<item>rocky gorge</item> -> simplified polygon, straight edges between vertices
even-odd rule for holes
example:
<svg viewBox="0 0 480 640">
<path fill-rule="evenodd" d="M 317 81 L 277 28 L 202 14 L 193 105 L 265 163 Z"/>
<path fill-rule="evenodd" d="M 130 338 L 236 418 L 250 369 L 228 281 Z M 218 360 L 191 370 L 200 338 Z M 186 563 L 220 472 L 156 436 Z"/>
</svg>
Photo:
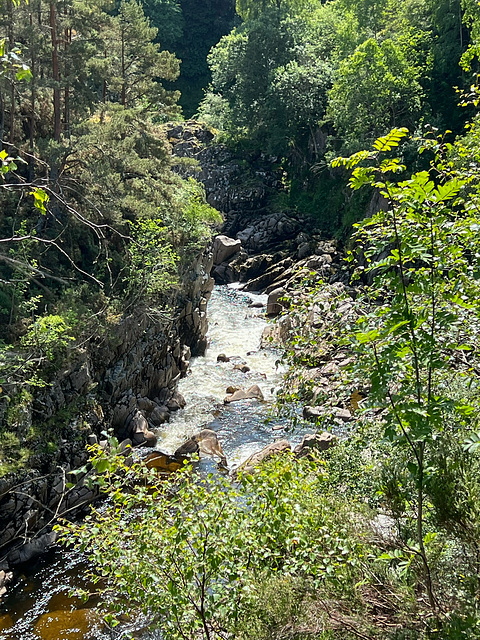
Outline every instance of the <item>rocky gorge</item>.
<svg viewBox="0 0 480 640">
<path fill-rule="evenodd" d="M 343 267 L 343 258 L 335 240 L 323 238 L 314 221 L 289 210 L 284 210 L 275 203 L 275 198 L 283 190 L 281 173 L 278 168 L 277 158 L 260 154 L 236 154 L 224 145 L 215 142 L 213 132 L 203 124 L 191 121 L 167 128 L 167 136 L 177 163 L 176 170 L 184 177 L 194 177 L 204 185 L 207 201 L 221 212 L 223 217 L 222 234 L 215 241 L 213 249 L 213 276 L 218 284 L 241 282 L 243 290 L 269 293 L 283 287 L 288 289 L 310 271 L 320 272 L 327 283 L 348 282 L 348 276 Z M 372 211 L 383 205 L 374 197 L 371 204 Z"/>
<path fill-rule="evenodd" d="M 168 128 L 168 137 L 179 173 L 184 177 L 193 176 L 204 185 L 208 202 L 223 213 L 224 223 L 210 250 L 199 254 L 184 278 L 184 288 L 175 301 L 169 318 L 141 308 L 112 320 L 107 334 L 93 337 L 56 377 L 52 385 L 41 390 L 22 409 L 22 430 L 27 431 L 33 422 L 60 432 L 55 451 L 36 451 L 29 461 L 29 469 L 0 478 L 0 553 L 4 553 L 0 565 L 0 589 L 4 589 L 11 577 L 11 570 L 35 557 L 55 541 L 51 526 L 58 516 L 79 514 L 97 495 L 87 484 L 85 443 L 106 446 L 107 431 L 111 429 L 119 439 L 135 446 L 155 446 L 157 432 L 168 422 L 171 414 L 184 406 L 184 399 L 177 391 L 177 383 L 187 372 L 190 356 L 202 354 L 206 348 L 207 304 L 214 284 L 240 283 L 240 291 L 265 293 L 268 297 L 263 311 L 270 317 L 276 316 L 285 308 L 285 297 L 300 295 L 302 282 L 313 273 L 322 277 L 331 292 L 348 294 L 342 256 L 333 240 L 323 238 L 312 222 L 298 217 L 294 212 L 272 210 L 271 201 L 282 185 L 275 168 L 275 157 L 240 158 L 224 146 L 215 143 L 210 129 L 193 121 Z M 345 359 L 344 354 L 333 354 L 312 374 L 316 379 L 316 399 L 320 397 L 320 387 L 332 391 L 332 378 Z M 262 345 L 281 344 L 293 320 L 287 315 L 265 329 Z M 333 394 L 336 419 L 342 423 L 349 420 L 348 400 L 340 400 Z M 312 319 L 313 324 L 332 321 L 333 307 L 324 313 L 317 308 Z M 312 441 L 313 435 L 302 449 L 331 446 L 330 440 Z M 277 443 L 267 448 L 266 455 L 289 449 L 290 445 Z M 318 414 L 305 408 L 305 417 L 316 420 Z"/>
</svg>

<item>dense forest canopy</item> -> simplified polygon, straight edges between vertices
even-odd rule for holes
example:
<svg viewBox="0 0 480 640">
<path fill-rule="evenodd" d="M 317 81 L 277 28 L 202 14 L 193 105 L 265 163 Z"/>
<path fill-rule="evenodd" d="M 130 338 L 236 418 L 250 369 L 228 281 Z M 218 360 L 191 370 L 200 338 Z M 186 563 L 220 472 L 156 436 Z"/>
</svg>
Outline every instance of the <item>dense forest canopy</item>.
<svg viewBox="0 0 480 640">
<path fill-rule="evenodd" d="M 145 0 L 142 5 L 153 26 L 159 30 L 156 39 L 163 48 L 175 53 L 181 61 L 181 75 L 171 86 L 181 92 L 180 103 L 187 117 L 192 116 L 196 111 L 211 78 L 206 58 L 210 48 L 216 44 L 222 36 L 229 32 L 237 20 L 234 0 L 204 0 L 200 3 L 193 0 Z"/>
<path fill-rule="evenodd" d="M 337 175 L 327 174 L 325 161 L 339 153 L 351 152 L 364 147 L 390 128 L 406 126 L 412 133 L 426 124 L 459 133 L 472 112 L 458 106 L 458 91 L 472 82 L 473 74 L 460 66 L 461 57 L 475 49 L 479 6 L 475 1 L 447 0 L 357 0 L 257 2 L 239 1 L 236 8 L 243 20 L 211 50 L 208 58 L 213 81 L 200 108 L 199 115 L 224 132 L 225 141 L 277 156 L 289 179 L 289 205 L 316 216 L 329 234 L 347 230 L 351 222 L 362 215 L 366 203 L 355 197 L 347 204 L 339 195 L 345 184 Z"/>
<path fill-rule="evenodd" d="M 195 113 L 219 130 L 228 143 L 277 157 L 287 176 L 288 205 L 318 217 L 322 227 L 330 233 L 345 233 L 351 220 L 361 216 L 362 206 L 355 198 L 347 207 L 338 194 L 345 182 L 325 173 L 325 161 L 339 153 L 356 151 L 392 127 L 406 126 L 411 132 L 426 123 L 459 133 L 470 113 L 459 107 L 457 89 L 470 85 L 474 74 L 459 65 L 461 58 L 475 48 L 479 6 L 475 0 L 334 0 L 325 3 L 317 0 L 248 1 L 212 0 L 200 4 L 184 0 L 149 0 L 143 3 L 131 2 L 19 3 L 5 2 L 2 7 L 2 24 L 5 46 L 0 105 L 0 137 L 10 143 L 28 145 L 30 153 L 64 139 L 71 139 L 73 128 L 103 104 L 119 103 L 125 107 L 142 109 L 158 122 Z M 21 80 L 15 65 L 25 65 Z"/>
</svg>

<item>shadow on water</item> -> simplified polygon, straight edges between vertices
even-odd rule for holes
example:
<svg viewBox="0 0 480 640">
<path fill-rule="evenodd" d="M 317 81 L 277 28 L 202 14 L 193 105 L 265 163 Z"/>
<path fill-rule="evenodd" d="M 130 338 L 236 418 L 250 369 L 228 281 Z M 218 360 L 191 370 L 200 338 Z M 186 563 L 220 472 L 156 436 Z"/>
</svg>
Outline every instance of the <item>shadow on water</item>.
<svg viewBox="0 0 480 640">
<path fill-rule="evenodd" d="M 98 601 L 92 598 L 86 604 L 78 598 L 72 598 L 68 595 L 71 590 L 78 587 L 87 589 L 93 587 L 86 578 L 87 563 L 79 553 L 62 550 L 54 550 L 24 567 L 19 579 L 9 593 L 2 605 L 0 613 L 0 638 L 11 640 L 78 640 L 99 639 L 108 637 L 102 634 L 94 608 Z"/>
</svg>

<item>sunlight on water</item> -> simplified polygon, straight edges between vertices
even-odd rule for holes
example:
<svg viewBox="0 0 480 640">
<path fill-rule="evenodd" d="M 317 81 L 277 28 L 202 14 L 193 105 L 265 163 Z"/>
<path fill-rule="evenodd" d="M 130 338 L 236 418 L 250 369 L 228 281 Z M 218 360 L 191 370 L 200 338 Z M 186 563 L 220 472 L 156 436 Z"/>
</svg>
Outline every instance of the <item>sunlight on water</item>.
<svg viewBox="0 0 480 640">
<path fill-rule="evenodd" d="M 279 354 L 272 350 L 260 350 L 261 335 L 266 325 L 264 309 L 248 307 L 249 302 L 266 302 L 267 296 L 239 293 L 233 287 L 216 287 L 209 303 L 209 346 L 204 357 L 193 358 L 188 376 L 180 382 L 179 389 L 188 404 L 185 409 L 178 412 L 159 434 L 159 449 L 171 453 L 190 436 L 204 426 L 214 429 L 217 433 L 227 456 L 230 466 L 236 466 L 265 444 L 273 440 L 272 424 L 265 424 L 276 390 L 281 383 L 283 369 L 278 366 Z M 226 387 L 233 386 L 245 389 L 258 384 L 265 398 L 263 403 L 256 400 L 244 400 L 227 405 L 223 402 L 226 395 Z M 233 368 L 237 364 L 245 364 L 251 369 L 247 374 Z M 230 358 L 230 362 L 217 362 L 217 356 L 222 353 Z"/>
</svg>

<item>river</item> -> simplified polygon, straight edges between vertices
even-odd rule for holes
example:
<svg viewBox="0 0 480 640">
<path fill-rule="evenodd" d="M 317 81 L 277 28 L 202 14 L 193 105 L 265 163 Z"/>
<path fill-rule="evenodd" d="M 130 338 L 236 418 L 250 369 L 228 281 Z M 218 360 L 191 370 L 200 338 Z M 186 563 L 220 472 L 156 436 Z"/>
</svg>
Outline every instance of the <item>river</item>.
<svg viewBox="0 0 480 640">
<path fill-rule="evenodd" d="M 272 440 L 284 435 L 282 422 L 269 419 L 269 410 L 282 377 L 282 369 L 278 365 L 278 353 L 271 349 L 260 350 L 260 339 L 267 322 L 263 310 L 249 306 L 253 302 L 266 303 L 266 296 L 239 293 L 234 287 L 215 287 L 208 307 L 209 323 L 209 345 L 205 355 L 191 360 L 189 374 L 180 382 L 179 390 L 186 400 L 186 407 L 175 414 L 172 419 L 158 435 L 158 449 L 170 454 L 194 432 L 207 425 L 216 431 L 225 452 L 231 470 Z M 95 609 L 86 609 L 85 605 L 68 597 L 68 592 L 74 587 L 89 587 L 85 580 L 86 561 L 80 554 L 59 549 L 26 568 L 21 578 L 8 594 L 0 606 L 0 640 L 99 640 L 111 638 L 94 625 Z M 266 402 L 254 400 L 240 401 L 226 405 L 222 402 L 230 385 L 246 388 L 255 384 L 261 387 Z M 216 460 L 205 457 L 200 460 L 200 471 L 217 469 Z M 243 362 L 251 369 L 246 374 L 233 367 Z M 229 362 L 216 362 L 220 352 L 231 358 Z M 299 439 L 302 434 L 298 432 L 291 442 Z M 96 603 L 89 600 L 88 607 L 94 607 Z"/>
</svg>

